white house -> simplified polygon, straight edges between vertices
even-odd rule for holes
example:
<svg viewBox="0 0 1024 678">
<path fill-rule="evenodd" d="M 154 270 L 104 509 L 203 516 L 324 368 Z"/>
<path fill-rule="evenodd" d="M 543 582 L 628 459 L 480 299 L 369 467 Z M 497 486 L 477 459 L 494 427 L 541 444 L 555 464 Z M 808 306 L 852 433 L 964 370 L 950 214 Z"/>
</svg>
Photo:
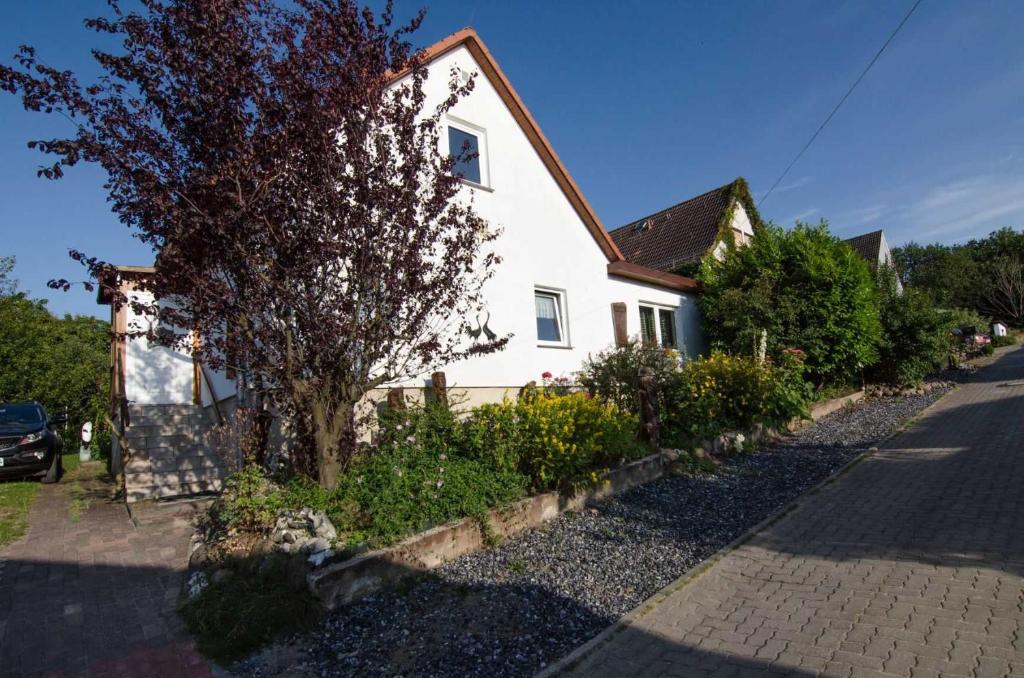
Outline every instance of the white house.
<svg viewBox="0 0 1024 678">
<path fill-rule="evenodd" d="M 1007 336 L 1008 330 L 1007 326 L 1001 322 L 995 322 L 992 326 L 992 335 L 995 337 L 1003 337 Z"/>
<path fill-rule="evenodd" d="M 444 367 L 449 387 L 464 392 L 470 402 L 500 400 L 547 371 L 569 377 L 589 355 L 636 335 L 691 356 L 703 350 L 696 300 L 697 284 L 691 279 L 626 260 L 484 44 L 472 29 L 465 29 L 428 48 L 427 108 L 446 97 L 450 70 L 479 73 L 473 93 L 458 103 L 444 122 L 444 150 L 461 149 L 466 142 L 480 155 L 459 169 L 466 178 L 464 191 L 473 197 L 478 214 L 503 231 L 495 247 L 503 259 L 484 291 L 488 311 L 482 319 L 496 333 L 514 335 L 504 350 Z M 189 356 L 137 341 L 116 344 L 112 350 L 114 414 L 126 400 L 133 416 L 128 430 L 146 428 L 146 436 L 130 434 L 127 440 L 147 438 L 137 446 L 158 450 L 161 461 L 140 462 L 126 477 L 130 498 L 173 495 L 218 488 L 219 473 L 197 442 L 200 431 L 228 411 L 235 393 L 233 382 L 196 364 Z M 145 268 L 122 267 L 116 284 L 130 290 L 134 279 L 147 273 Z M 120 330 L 138 321 L 126 305 L 113 312 L 113 325 Z M 182 473 L 181 459 L 201 465 L 206 474 Z M 172 421 L 188 424 L 180 431 L 159 425 Z M 177 436 L 174 444 L 166 444 L 165 430 Z"/>
</svg>

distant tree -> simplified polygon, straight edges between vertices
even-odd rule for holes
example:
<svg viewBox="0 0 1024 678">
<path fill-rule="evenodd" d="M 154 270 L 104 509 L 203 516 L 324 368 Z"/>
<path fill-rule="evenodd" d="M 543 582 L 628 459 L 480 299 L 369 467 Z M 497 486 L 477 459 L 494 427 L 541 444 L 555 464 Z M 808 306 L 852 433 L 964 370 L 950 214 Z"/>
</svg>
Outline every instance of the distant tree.
<svg viewBox="0 0 1024 678">
<path fill-rule="evenodd" d="M 45 300 L 31 300 L 23 292 L 0 297 L 0 366 L 0 401 L 40 401 L 53 414 L 68 412 L 70 431 L 77 431 L 83 422 L 90 421 L 101 427 L 109 392 L 109 324 L 93 317 L 67 315 L 58 319 L 47 309 Z"/>
<path fill-rule="evenodd" d="M 460 178 L 452 174 L 456 159 L 441 151 L 440 124 L 446 112 L 474 87 L 451 74 L 446 99 L 434 110 L 425 109 L 426 64 L 406 39 L 421 23 L 422 13 L 407 25 L 394 29 L 390 2 L 379 19 L 350 0 L 297 0 L 279 5 L 269 0 L 142 0 L 142 12 L 128 11 L 112 0 L 113 17 L 86 21 L 89 27 L 122 40 L 119 53 L 93 52 L 106 76 L 86 88 L 71 73 L 45 65 L 31 48 L 23 48 L 14 67 L 0 67 L 0 88 L 19 94 L 28 110 L 62 113 L 77 124 L 72 136 L 30 143 L 59 159 L 39 172 L 54 179 L 79 161 L 97 162 L 106 170 L 113 210 L 156 254 L 156 274 L 145 286 L 160 297 L 175 299 L 158 312 L 180 329 L 176 342 L 191 343 L 185 329 L 200 334 L 199 357 L 209 365 L 235 367 L 264 410 L 280 410 L 294 422 L 303 442 L 296 464 L 330 488 L 357 449 L 356 406 L 373 387 L 416 376 L 459 359 L 500 349 L 508 338 L 467 344 L 468 319 L 481 309 L 481 289 L 499 258 L 487 248 L 497 235 L 460 194 Z M 103 263 L 74 252 L 98 276 L 108 271 Z"/>
<path fill-rule="evenodd" d="M 824 220 L 817 226 L 798 223 L 790 232 L 771 225 L 758 230 L 749 246 L 727 250 L 722 259 L 706 258 L 699 275 L 705 289 L 700 299 L 704 329 L 712 344 L 735 354 L 753 355 L 763 332 L 767 334 L 767 354 L 779 361 L 785 348 L 800 348 L 806 353 L 808 374 L 817 384 L 848 382 L 876 360 L 880 329 L 874 282 L 865 262 L 847 245 L 830 234 Z"/>
<path fill-rule="evenodd" d="M 1021 298 L 1020 268 L 1024 258 L 1024 231 L 1004 228 L 993 232 L 987 237 L 955 245 L 909 243 L 893 250 L 894 259 L 904 285 L 926 292 L 938 306 L 945 309 L 960 308 L 972 309 L 979 314 L 1002 319 L 1017 326 L 1024 326 L 1024 311 Z"/>
<path fill-rule="evenodd" d="M 15 257 L 11 256 L 0 256 L 0 296 L 6 296 L 14 293 L 17 288 L 17 281 L 11 278 L 12 271 L 15 265 Z"/>
</svg>

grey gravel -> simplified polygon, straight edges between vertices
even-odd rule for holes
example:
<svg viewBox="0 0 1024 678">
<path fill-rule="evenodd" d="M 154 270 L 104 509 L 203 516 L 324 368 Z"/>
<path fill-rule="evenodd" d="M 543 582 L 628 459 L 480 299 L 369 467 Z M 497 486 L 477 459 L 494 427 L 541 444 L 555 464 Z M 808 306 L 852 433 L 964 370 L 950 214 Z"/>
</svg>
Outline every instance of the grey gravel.
<svg viewBox="0 0 1024 678">
<path fill-rule="evenodd" d="M 896 431 L 904 422 L 950 389 L 946 386 L 915 396 L 871 398 L 831 415 L 759 452 L 730 459 L 713 475 L 669 476 L 601 502 L 578 514 L 566 514 L 539 529 L 530 530 L 493 548 L 459 558 L 402 590 L 385 591 L 329 615 L 317 628 L 234 666 L 234 672 L 244 675 L 405 676 L 528 676 L 573 650 L 689 569 L 854 458 L 861 451 Z"/>
</svg>

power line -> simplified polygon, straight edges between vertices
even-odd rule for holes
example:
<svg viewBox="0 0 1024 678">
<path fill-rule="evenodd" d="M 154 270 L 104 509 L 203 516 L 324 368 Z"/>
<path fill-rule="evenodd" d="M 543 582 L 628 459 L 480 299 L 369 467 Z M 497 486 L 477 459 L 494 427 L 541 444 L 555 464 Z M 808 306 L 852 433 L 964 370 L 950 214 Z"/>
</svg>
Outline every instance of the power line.
<svg viewBox="0 0 1024 678">
<path fill-rule="evenodd" d="M 916 1 L 855 81 L 803 147 L 790 163 L 764 196 L 758 201 L 758 208 L 762 205 L 793 167 L 809 148 L 874 65 L 889 45 L 907 22 L 923 0 Z"/>
</svg>

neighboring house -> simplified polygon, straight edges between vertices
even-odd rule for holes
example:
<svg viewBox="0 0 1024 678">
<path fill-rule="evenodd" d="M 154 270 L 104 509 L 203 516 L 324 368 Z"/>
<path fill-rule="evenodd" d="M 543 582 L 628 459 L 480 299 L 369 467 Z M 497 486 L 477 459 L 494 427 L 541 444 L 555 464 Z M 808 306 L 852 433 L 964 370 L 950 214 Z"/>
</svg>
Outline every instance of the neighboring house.
<svg viewBox="0 0 1024 678">
<path fill-rule="evenodd" d="M 444 150 L 461 149 L 466 142 L 479 155 L 458 169 L 466 178 L 463 197 L 472 197 L 478 214 L 503 231 L 494 247 L 503 260 L 484 289 L 487 310 L 478 321 L 497 333 L 513 335 L 504 351 L 463 361 L 444 368 L 449 386 L 465 394 L 468 405 L 510 396 L 546 371 L 567 376 L 579 369 L 586 357 L 635 335 L 690 356 L 703 350 L 693 280 L 623 256 L 509 82 L 474 31 L 467 28 L 428 48 L 427 109 L 447 96 L 450 72 L 479 73 L 473 92 L 455 106 L 444 122 Z M 224 412 L 230 412 L 235 394 L 233 382 L 196 364 L 189 356 L 139 342 L 117 343 L 112 350 L 115 379 L 111 413 L 127 410 L 131 418 L 127 440 L 145 438 L 139 445 L 154 450 L 152 468 L 146 472 L 144 458 L 126 478 L 129 499 L 192 493 L 208 481 L 195 479 L 175 459 L 192 459 L 201 469 L 213 469 L 200 434 Z M 115 285 L 127 290 L 146 269 L 122 267 Z M 120 306 L 111 320 L 119 330 L 138 320 L 129 306 Z M 403 386 L 425 387 L 429 374 Z M 181 427 L 159 427 L 162 421 L 180 423 Z M 163 430 L 173 433 L 173 444 L 162 436 Z M 145 435 L 132 433 L 142 421 Z"/>
<path fill-rule="evenodd" d="M 760 220 L 745 180 L 739 178 L 730 183 L 631 222 L 610 232 L 612 238 L 627 261 L 663 271 L 693 275 L 701 260 L 711 252 L 719 253 L 729 244 L 744 245 L 754 236 L 754 224 Z"/>
<path fill-rule="evenodd" d="M 994 322 L 992 325 L 992 335 L 995 337 L 1003 337 L 1007 336 L 1008 330 L 1008 326 L 1001 322 Z"/>
<path fill-rule="evenodd" d="M 872 273 L 876 273 L 880 268 L 894 266 L 894 260 L 883 230 L 881 229 L 850 238 L 844 241 L 854 249 L 868 264 Z M 903 287 L 897 275 L 896 283 L 898 291 L 902 293 Z"/>
</svg>

